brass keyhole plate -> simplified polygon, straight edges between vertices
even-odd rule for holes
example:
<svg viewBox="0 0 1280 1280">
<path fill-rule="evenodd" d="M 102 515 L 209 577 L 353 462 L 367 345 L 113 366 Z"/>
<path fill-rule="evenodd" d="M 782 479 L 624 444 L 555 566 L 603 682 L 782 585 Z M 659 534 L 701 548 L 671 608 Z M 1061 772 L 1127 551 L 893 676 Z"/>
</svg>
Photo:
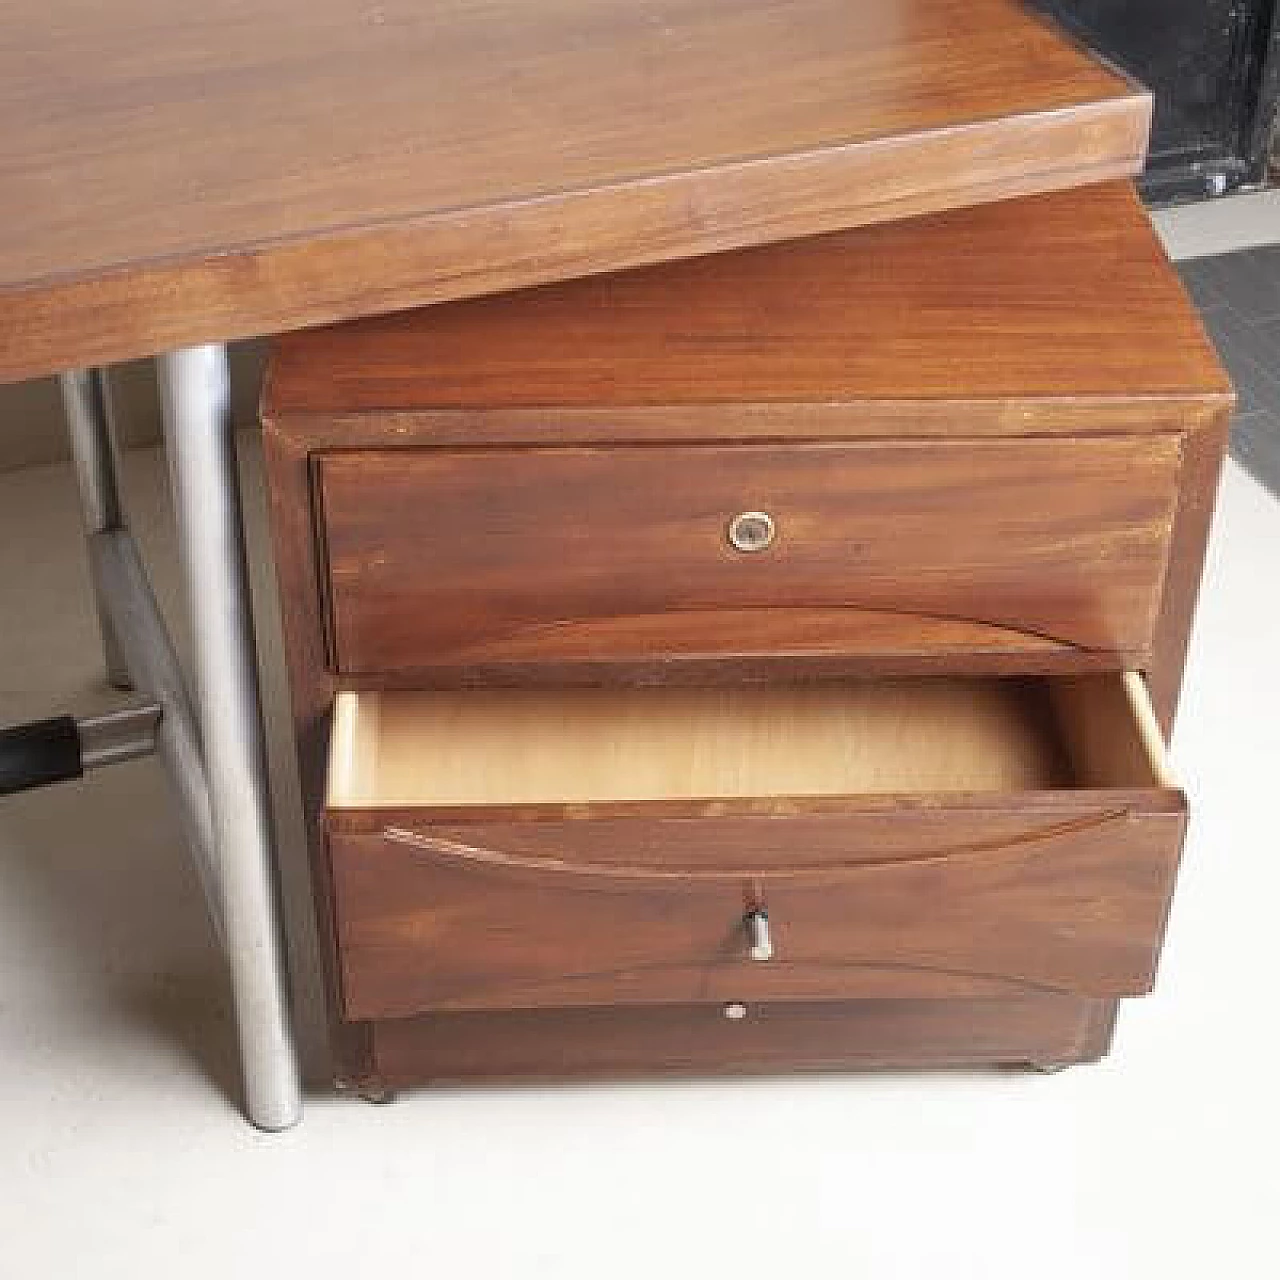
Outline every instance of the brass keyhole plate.
<svg viewBox="0 0 1280 1280">
<path fill-rule="evenodd" d="M 774 543 L 776 536 L 776 526 L 774 520 L 768 513 L 761 511 L 746 511 L 736 515 L 729 523 L 727 531 L 728 540 L 735 549 L 744 553 L 751 553 L 766 550 Z"/>
</svg>

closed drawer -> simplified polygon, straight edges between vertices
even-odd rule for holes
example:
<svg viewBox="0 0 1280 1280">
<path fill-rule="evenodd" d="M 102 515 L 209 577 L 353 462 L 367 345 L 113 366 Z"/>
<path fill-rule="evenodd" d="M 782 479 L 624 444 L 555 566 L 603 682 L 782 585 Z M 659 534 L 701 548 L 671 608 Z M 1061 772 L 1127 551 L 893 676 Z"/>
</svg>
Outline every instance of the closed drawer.
<svg viewBox="0 0 1280 1280">
<path fill-rule="evenodd" d="M 1058 679 L 945 678 L 714 690 L 547 690 L 340 694 L 336 705 L 327 818 L 345 1016 L 378 1020 L 426 1011 L 633 1003 L 919 997 L 1000 998 L 1044 991 L 1105 999 L 1144 992 L 1151 982 L 1182 839 L 1185 800 L 1169 782 L 1144 685 L 1139 675 L 1094 674 Z"/>
<path fill-rule="evenodd" d="M 314 461 L 332 656 L 339 672 L 428 684 L 450 669 L 474 683 L 492 669 L 678 661 L 682 659 L 875 658 L 944 662 L 948 670 L 991 670 L 1013 658 L 1034 671 L 1079 667 L 1100 654 L 1109 666 L 1140 665 L 1149 647 L 1165 572 L 1179 463 L 1177 436 L 902 441 L 769 445 L 358 451 L 320 454 Z"/>
</svg>

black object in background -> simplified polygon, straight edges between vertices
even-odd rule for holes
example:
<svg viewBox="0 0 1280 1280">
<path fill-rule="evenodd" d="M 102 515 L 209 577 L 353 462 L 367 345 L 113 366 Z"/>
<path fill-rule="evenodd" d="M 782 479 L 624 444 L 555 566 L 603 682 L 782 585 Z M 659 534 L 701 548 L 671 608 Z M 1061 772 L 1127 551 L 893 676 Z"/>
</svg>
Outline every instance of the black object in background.
<svg viewBox="0 0 1280 1280">
<path fill-rule="evenodd" d="M 1150 160 L 1141 184 L 1146 199 L 1155 202 L 1219 195 L 1264 180 L 1280 99 L 1280 0 L 1033 0 L 1034 6 L 1054 16 L 1082 40 L 1154 90 L 1156 106 Z"/>
</svg>

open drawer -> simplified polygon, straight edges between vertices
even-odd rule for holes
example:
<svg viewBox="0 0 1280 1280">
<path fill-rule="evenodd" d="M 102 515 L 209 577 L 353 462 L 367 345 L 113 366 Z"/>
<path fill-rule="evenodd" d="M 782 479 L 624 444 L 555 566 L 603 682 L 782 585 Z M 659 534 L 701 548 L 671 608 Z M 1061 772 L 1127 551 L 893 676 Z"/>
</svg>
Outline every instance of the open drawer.
<svg viewBox="0 0 1280 1280">
<path fill-rule="evenodd" d="M 1185 827 L 1185 799 L 1168 778 L 1159 733 L 1141 676 L 1109 673 L 1047 679 L 943 677 L 760 688 L 339 693 L 335 709 L 327 816 L 344 1012 L 351 1019 L 384 1019 L 426 1011 L 629 1003 L 919 997 L 1003 997 L 1045 990 L 1106 999 L 1145 992 L 1152 980 Z"/>
</svg>

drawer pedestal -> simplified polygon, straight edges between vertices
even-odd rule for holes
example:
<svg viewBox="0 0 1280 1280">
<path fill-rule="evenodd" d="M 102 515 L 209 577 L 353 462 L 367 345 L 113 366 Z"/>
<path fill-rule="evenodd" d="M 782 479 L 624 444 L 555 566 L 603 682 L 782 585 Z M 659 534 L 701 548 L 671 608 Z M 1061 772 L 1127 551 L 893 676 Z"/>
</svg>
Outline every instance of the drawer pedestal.
<svg viewBox="0 0 1280 1280">
<path fill-rule="evenodd" d="M 1118 1002 L 1153 982 L 1186 822 L 1186 804 L 1164 762 L 1233 396 L 1206 338 L 1129 187 L 1112 184 L 299 334 L 275 344 L 263 412 L 286 638 L 340 1083 L 372 1093 L 432 1081 L 1084 1062 L 1107 1051 Z"/>
</svg>

